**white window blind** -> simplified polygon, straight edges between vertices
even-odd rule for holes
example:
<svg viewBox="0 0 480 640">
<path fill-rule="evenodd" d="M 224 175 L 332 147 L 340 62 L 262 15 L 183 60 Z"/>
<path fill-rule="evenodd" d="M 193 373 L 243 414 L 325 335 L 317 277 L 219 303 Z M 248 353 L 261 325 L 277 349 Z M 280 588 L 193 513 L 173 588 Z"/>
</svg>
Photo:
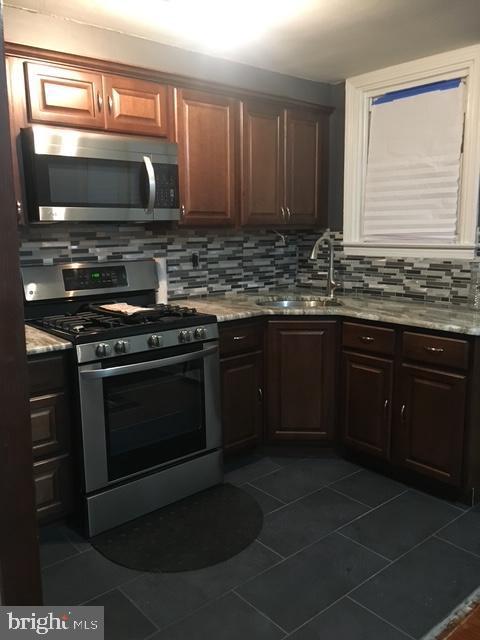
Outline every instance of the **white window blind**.
<svg viewBox="0 0 480 640">
<path fill-rule="evenodd" d="M 362 230 L 363 242 L 409 243 L 455 243 L 457 236 L 457 215 L 460 178 L 464 111 L 464 81 L 459 79 L 440 82 L 386 94 L 372 100 Z"/>
</svg>

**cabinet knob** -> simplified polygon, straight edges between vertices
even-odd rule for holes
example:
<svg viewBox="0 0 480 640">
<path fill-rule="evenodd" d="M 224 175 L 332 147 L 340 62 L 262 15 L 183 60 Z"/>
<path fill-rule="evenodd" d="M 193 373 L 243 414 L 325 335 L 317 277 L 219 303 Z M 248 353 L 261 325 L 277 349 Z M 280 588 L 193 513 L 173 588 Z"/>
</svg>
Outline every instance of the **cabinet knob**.
<svg viewBox="0 0 480 640">
<path fill-rule="evenodd" d="M 100 92 L 97 92 L 97 104 L 99 112 L 101 112 L 103 107 L 103 98 Z"/>
<path fill-rule="evenodd" d="M 113 101 L 111 96 L 109 95 L 107 99 L 108 108 L 110 113 L 112 112 L 113 105 Z"/>
</svg>

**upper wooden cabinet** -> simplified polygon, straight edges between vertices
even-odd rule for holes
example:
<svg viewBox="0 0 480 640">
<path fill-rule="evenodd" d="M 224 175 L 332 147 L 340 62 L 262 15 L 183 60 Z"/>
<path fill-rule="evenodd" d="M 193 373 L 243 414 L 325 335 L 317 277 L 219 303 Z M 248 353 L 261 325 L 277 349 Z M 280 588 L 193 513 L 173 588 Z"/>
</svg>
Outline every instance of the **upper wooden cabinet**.
<svg viewBox="0 0 480 640">
<path fill-rule="evenodd" d="M 168 88 L 164 85 L 122 76 L 112 76 L 65 67 L 25 62 L 29 113 L 29 119 L 35 122 L 101 129 L 135 134 L 168 137 L 170 133 L 168 106 Z"/>
<path fill-rule="evenodd" d="M 298 225 L 314 225 L 326 222 L 325 215 L 327 210 L 328 180 L 328 115 L 322 112 L 308 110 L 300 108 L 288 108 L 286 114 L 285 207 L 287 223 Z"/>
<path fill-rule="evenodd" d="M 284 110 L 281 105 L 265 102 L 243 102 L 241 111 L 242 145 L 242 224 L 251 225 L 278 225 L 285 222 L 284 201 Z"/>
<path fill-rule="evenodd" d="M 235 224 L 237 208 L 236 173 L 237 149 L 236 138 L 238 101 L 226 96 L 190 90 L 179 89 L 176 93 L 177 111 L 177 139 L 179 146 L 179 168 L 182 214 L 182 224 L 223 226 Z"/>
<path fill-rule="evenodd" d="M 328 112 L 284 106 L 268 102 L 243 102 L 241 119 L 242 139 L 242 223 L 246 225 L 290 225 L 313 226 L 327 223 L 328 163 Z"/>
<path fill-rule="evenodd" d="M 140 134 L 165 137 L 169 136 L 168 95 L 168 86 L 121 76 L 103 76 L 103 91 L 106 102 L 105 116 L 106 128 L 113 131 L 129 133 L 134 131 Z"/>
<path fill-rule="evenodd" d="M 73 69 L 33 63 L 25 63 L 30 118 L 32 121 L 81 127 L 104 128 L 104 116 L 102 111 L 103 95 L 101 74 Z"/>
</svg>

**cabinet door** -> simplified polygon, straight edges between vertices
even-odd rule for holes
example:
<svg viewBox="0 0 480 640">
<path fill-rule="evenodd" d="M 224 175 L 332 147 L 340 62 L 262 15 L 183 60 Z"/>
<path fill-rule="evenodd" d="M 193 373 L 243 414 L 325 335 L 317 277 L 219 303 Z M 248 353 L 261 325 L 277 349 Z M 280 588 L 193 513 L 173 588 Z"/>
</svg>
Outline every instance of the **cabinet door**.
<svg viewBox="0 0 480 640">
<path fill-rule="evenodd" d="M 335 358 L 336 344 L 336 322 L 320 321 L 274 321 L 269 323 L 268 336 L 268 429 L 270 440 L 274 441 L 289 440 L 328 440 L 333 438 L 335 380 L 336 376 Z"/>
<path fill-rule="evenodd" d="M 343 352 L 343 432 L 344 442 L 351 447 L 384 458 L 389 458 L 391 418 L 393 362 L 386 359 L 348 352 Z"/>
<path fill-rule="evenodd" d="M 258 352 L 221 359 L 222 399 L 222 415 L 224 448 L 227 452 L 241 447 L 257 443 L 261 438 L 263 430 L 263 356 L 262 352 Z"/>
<path fill-rule="evenodd" d="M 36 462 L 33 467 L 33 475 L 36 500 L 37 518 L 40 523 L 47 522 L 67 515 L 71 512 L 73 504 L 72 493 L 72 461 L 67 455 Z"/>
<path fill-rule="evenodd" d="M 32 63 L 25 63 L 29 111 L 29 116 L 32 121 L 55 124 L 63 124 L 74 127 L 104 128 L 102 81 L 101 75 L 92 72 Z"/>
<path fill-rule="evenodd" d="M 236 134 L 238 102 L 225 96 L 187 90 L 177 90 L 177 119 L 179 151 L 179 165 L 182 212 L 182 223 L 196 225 L 231 225 L 235 223 L 237 199 L 236 188 Z"/>
<path fill-rule="evenodd" d="M 103 76 L 103 83 L 106 105 L 105 109 L 107 129 L 114 131 L 164 137 L 168 137 L 170 133 L 168 106 L 168 87 L 157 83 L 119 76 Z"/>
<path fill-rule="evenodd" d="M 464 375 L 403 364 L 401 368 L 400 394 L 397 418 L 398 459 L 402 465 L 415 471 L 453 485 L 460 485 L 461 479 L 462 458 L 465 423 L 466 379 Z"/>
<path fill-rule="evenodd" d="M 328 196 L 328 115 L 322 113 L 299 108 L 289 108 L 286 112 L 286 203 L 287 220 L 289 224 L 311 225 L 322 224 L 328 222 L 327 200 Z"/>
<path fill-rule="evenodd" d="M 284 115 L 283 110 L 280 106 L 269 103 L 255 102 L 245 102 L 242 106 L 241 124 L 242 132 L 242 225 L 277 225 L 282 224 L 286 221 L 282 212 L 284 203 Z"/>
</svg>

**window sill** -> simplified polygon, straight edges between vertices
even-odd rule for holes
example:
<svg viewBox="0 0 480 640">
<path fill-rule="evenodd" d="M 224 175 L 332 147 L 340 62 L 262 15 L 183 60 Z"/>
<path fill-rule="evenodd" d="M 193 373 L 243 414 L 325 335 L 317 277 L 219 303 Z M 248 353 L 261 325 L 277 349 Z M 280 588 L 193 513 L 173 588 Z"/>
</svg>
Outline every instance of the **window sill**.
<svg viewBox="0 0 480 640">
<path fill-rule="evenodd" d="M 476 245 L 417 245 L 395 244 L 352 243 L 344 242 L 343 247 L 345 255 L 386 258 L 390 257 L 395 258 L 435 258 L 440 261 L 453 259 L 464 260 L 473 260 L 476 255 Z"/>
</svg>

